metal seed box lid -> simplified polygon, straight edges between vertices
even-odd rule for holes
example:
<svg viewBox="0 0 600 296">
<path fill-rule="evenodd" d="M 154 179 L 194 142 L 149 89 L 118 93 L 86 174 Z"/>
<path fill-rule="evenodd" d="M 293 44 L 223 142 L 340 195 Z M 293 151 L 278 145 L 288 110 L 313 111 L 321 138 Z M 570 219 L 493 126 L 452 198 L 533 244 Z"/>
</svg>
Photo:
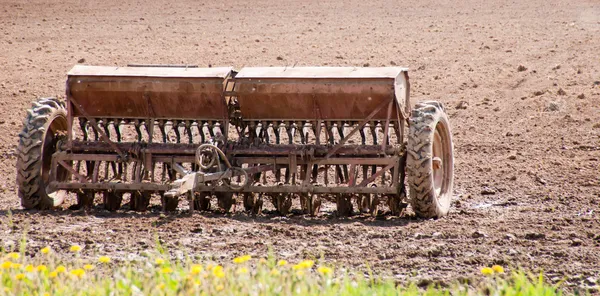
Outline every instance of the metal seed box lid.
<svg viewBox="0 0 600 296">
<path fill-rule="evenodd" d="M 68 76 L 112 76 L 121 77 L 125 76 L 138 77 L 163 77 L 167 78 L 171 77 L 188 78 L 226 78 L 232 72 L 232 67 L 199 68 L 169 67 L 124 67 L 102 66 L 96 66 L 76 65 L 68 72 Z"/>
<path fill-rule="evenodd" d="M 236 76 L 236 78 L 317 78 L 390 78 L 395 79 L 401 72 L 409 70 L 407 68 L 395 67 L 243 67 Z"/>
</svg>

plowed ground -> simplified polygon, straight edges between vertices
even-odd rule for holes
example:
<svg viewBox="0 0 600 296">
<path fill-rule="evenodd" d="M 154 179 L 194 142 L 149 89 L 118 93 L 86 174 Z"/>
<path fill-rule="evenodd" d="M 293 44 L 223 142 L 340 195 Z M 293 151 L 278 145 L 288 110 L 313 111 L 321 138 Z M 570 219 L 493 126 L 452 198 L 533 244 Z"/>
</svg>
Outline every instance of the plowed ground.
<svg viewBox="0 0 600 296">
<path fill-rule="evenodd" d="M 331 264 L 372 269 L 398 279 L 446 283 L 458 279 L 478 279 L 480 267 L 496 263 L 515 269 L 544 270 L 554 282 L 563 279 L 571 286 L 590 286 L 600 275 L 600 5 L 598 1 L 537 0 L 525 1 L 455 1 L 435 0 L 413 1 L 235 1 L 203 3 L 196 1 L 20 1 L 2 0 L 0 6 L 0 238 L 5 248 L 17 243 L 26 230 L 31 253 L 48 244 L 58 251 L 74 243 L 85 246 L 83 257 L 106 253 L 116 258 L 133 259 L 154 248 L 156 236 L 175 254 L 187 253 L 226 261 L 239 254 L 265 255 L 271 250 L 276 256 L 290 259 L 323 255 Z M 296 215 L 282 219 L 270 213 L 254 218 L 238 211 L 228 217 L 217 213 L 163 215 L 156 209 L 148 213 L 108 213 L 97 209 L 89 215 L 63 210 L 44 212 L 21 211 L 16 193 L 14 153 L 25 112 L 33 100 L 41 96 L 64 96 L 66 72 L 79 61 L 89 65 L 125 65 L 129 63 L 163 63 L 234 66 L 330 65 L 335 66 L 406 66 L 411 69 L 412 101 L 439 100 L 446 104 L 452 125 L 455 145 L 456 189 L 451 215 L 439 220 L 419 220 L 409 216 L 379 220 L 366 217 L 336 218 L 329 211 L 314 219 Z"/>
</svg>

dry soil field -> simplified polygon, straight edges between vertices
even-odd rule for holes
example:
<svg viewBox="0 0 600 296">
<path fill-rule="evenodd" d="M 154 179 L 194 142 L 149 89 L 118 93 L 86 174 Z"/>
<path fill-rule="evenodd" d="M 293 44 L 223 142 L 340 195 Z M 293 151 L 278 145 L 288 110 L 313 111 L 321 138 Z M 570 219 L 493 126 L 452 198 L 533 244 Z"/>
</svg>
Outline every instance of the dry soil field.
<svg viewBox="0 0 600 296">
<path fill-rule="evenodd" d="M 363 268 L 369 265 L 376 271 L 399 279 L 446 283 L 453 280 L 478 278 L 481 266 L 495 264 L 535 271 L 544 270 L 553 281 L 566 278 L 567 285 L 591 286 L 600 276 L 600 3 L 596 0 L 464 1 L 429 0 L 419 1 L 299 1 L 295 0 L 165 1 L 22 1 L 0 0 L 0 238 L 3 247 L 17 243 L 27 229 L 31 250 L 48 245 L 58 250 L 75 243 L 85 246 L 83 256 L 101 253 L 124 259 L 138 259 L 142 251 L 153 249 L 157 235 L 174 253 L 185 252 L 227 261 L 239 254 L 265 256 L 269 251 L 288 259 L 320 255 L 334 264 Z M 222 66 L 281 66 L 285 65 L 380 66 L 399 65 L 411 68 L 412 102 L 433 99 L 446 103 L 453 127 L 456 162 L 455 199 L 450 216 L 437 220 L 419 220 L 408 217 L 379 220 L 363 217 L 340 219 L 326 213 L 315 219 L 298 216 L 282 218 L 267 214 L 253 219 L 240 211 L 228 216 L 209 213 L 196 215 L 149 213 L 108 213 L 97 209 L 89 215 L 71 211 L 29 212 L 20 210 L 15 184 L 15 149 L 26 109 L 38 96 L 64 96 L 66 72 L 77 62 L 93 65 L 125 65 L 129 63 L 179 63 Z"/>
</svg>

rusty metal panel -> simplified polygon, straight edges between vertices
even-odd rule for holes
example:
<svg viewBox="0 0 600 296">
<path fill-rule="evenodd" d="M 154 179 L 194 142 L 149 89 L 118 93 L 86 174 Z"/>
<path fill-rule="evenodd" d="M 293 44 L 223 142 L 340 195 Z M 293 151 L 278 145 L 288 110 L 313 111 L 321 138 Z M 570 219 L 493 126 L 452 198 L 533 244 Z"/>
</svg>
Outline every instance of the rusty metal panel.
<svg viewBox="0 0 600 296">
<path fill-rule="evenodd" d="M 245 67 L 235 77 L 236 86 L 234 91 L 237 97 L 244 120 L 324 120 L 328 121 L 345 120 L 360 121 L 367 117 L 371 112 L 385 101 L 396 99 L 406 99 L 397 97 L 400 86 L 404 89 L 401 83 L 407 68 L 392 67 L 370 68 L 348 67 Z M 374 116 L 372 120 L 385 120 L 387 116 L 387 109 L 383 109 Z M 393 105 L 391 120 L 398 119 L 398 106 Z M 399 100 L 401 109 L 404 105 Z"/>
<path fill-rule="evenodd" d="M 223 96 L 223 85 L 231 70 L 230 68 L 209 68 L 205 69 L 197 68 L 186 69 L 174 68 L 145 68 L 141 67 L 129 68 L 99 67 L 83 67 L 79 66 L 72 69 L 69 73 L 67 84 L 71 99 L 81 106 L 91 117 L 112 118 L 201 119 L 223 119 L 227 117 L 227 110 Z M 78 110 L 74 110 L 74 116 L 83 116 Z"/>
<path fill-rule="evenodd" d="M 361 120 L 365 118 L 384 101 L 388 101 L 394 99 L 394 79 L 384 78 L 310 78 L 248 79 L 236 77 L 236 94 L 244 120 Z M 386 120 L 387 111 L 385 109 L 375 115 L 374 120 Z M 392 118 L 396 118 L 396 111 L 394 106 Z"/>
</svg>

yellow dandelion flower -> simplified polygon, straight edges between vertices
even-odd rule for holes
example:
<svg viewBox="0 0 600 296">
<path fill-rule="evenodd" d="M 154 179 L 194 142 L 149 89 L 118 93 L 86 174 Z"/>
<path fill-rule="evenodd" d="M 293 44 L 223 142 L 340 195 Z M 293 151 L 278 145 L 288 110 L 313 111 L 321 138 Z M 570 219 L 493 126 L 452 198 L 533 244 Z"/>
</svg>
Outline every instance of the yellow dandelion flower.
<svg viewBox="0 0 600 296">
<path fill-rule="evenodd" d="M 202 272 L 203 270 L 202 266 L 198 264 L 194 264 L 193 266 L 192 264 L 190 271 L 192 275 L 196 275 Z"/>
<path fill-rule="evenodd" d="M 304 269 L 309 269 L 313 267 L 314 263 L 314 261 L 310 260 L 305 260 L 293 266 L 294 271 L 295 270 Z"/>
<path fill-rule="evenodd" d="M 288 264 L 289 263 L 285 260 L 280 260 L 277 262 L 277 266 L 284 266 Z"/>
<path fill-rule="evenodd" d="M 327 267 L 323 266 L 319 266 L 317 270 L 320 274 L 324 275 L 328 275 L 332 273 L 333 272 L 332 268 Z"/>
<path fill-rule="evenodd" d="M 84 265 L 83 269 L 86 270 L 92 270 L 96 267 L 95 266 L 91 264 L 88 264 Z"/>
<path fill-rule="evenodd" d="M 220 284 L 215 287 L 216 291 L 222 291 L 224 288 L 225 287 L 221 284 Z"/>
<path fill-rule="evenodd" d="M 165 260 L 161 258 L 156 258 L 155 260 L 155 264 L 160 265 L 164 264 L 165 262 Z"/>
<path fill-rule="evenodd" d="M 47 254 L 51 252 L 51 248 L 48 246 L 45 247 L 41 249 L 40 250 L 41 253 L 43 254 Z"/>
<path fill-rule="evenodd" d="M 48 274 L 49 278 L 56 278 L 58 276 L 58 272 L 57 271 L 53 271 Z"/>
<path fill-rule="evenodd" d="M 103 256 L 99 257 L 98 261 L 101 263 L 106 264 L 111 262 L 111 258 L 107 256 Z"/>
<path fill-rule="evenodd" d="M 243 268 L 239 268 L 237 271 L 237 274 L 248 274 L 249 272 L 249 270 L 245 267 L 241 267 Z"/>
<path fill-rule="evenodd" d="M 274 268 L 270 271 L 270 275 L 273 276 L 275 276 L 276 277 L 280 275 L 280 271 L 275 268 Z"/>
<path fill-rule="evenodd" d="M 201 285 L 201 281 L 199 280 L 195 280 L 194 283 L 195 286 L 200 286 Z"/>
<path fill-rule="evenodd" d="M 0 266 L 3 269 L 10 269 L 12 266 L 12 262 L 10 261 L 7 261 L 3 262 Z"/>
<path fill-rule="evenodd" d="M 216 265 L 212 270 L 213 275 L 218 278 L 222 278 L 226 275 L 225 274 L 223 270 L 223 267 L 219 265 Z"/>
<path fill-rule="evenodd" d="M 246 262 L 251 259 L 251 256 L 249 255 L 245 255 L 243 256 L 237 257 L 233 259 L 233 262 L 237 264 L 240 264 Z"/>
<path fill-rule="evenodd" d="M 50 296 L 50 293 L 46 292 L 42 295 L 45 296 Z"/>
<path fill-rule="evenodd" d="M 36 271 L 40 272 L 44 272 L 48 270 L 46 265 L 39 265 L 36 267 Z"/>
<path fill-rule="evenodd" d="M 481 273 L 486 276 L 488 276 L 493 275 L 494 271 L 493 269 L 488 267 L 485 267 L 481 269 Z"/>
<path fill-rule="evenodd" d="M 71 271 L 70 270 L 70 274 L 78 278 L 82 278 L 85 274 L 85 271 L 82 269 L 75 269 Z"/>
<path fill-rule="evenodd" d="M 493 265 L 495 266 L 492 266 L 493 271 L 497 273 L 504 273 L 504 268 L 502 266 L 498 265 Z"/>
<path fill-rule="evenodd" d="M 12 269 L 20 269 L 22 268 L 22 264 L 18 263 L 12 263 L 11 266 Z"/>
<path fill-rule="evenodd" d="M 26 272 L 33 272 L 35 269 L 33 265 L 30 264 L 26 266 L 25 269 Z"/>
<path fill-rule="evenodd" d="M 160 290 L 161 290 L 165 288 L 165 283 L 161 283 L 156 287 Z"/>
<path fill-rule="evenodd" d="M 15 275 L 15 279 L 18 280 L 23 280 L 25 278 L 25 274 L 21 273 L 19 273 Z"/>
<path fill-rule="evenodd" d="M 16 252 L 12 252 L 8 254 L 7 253 L 7 257 L 12 259 L 14 260 L 18 260 L 20 258 L 20 254 Z"/>
<path fill-rule="evenodd" d="M 165 267 L 161 269 L 161 273 L 166 274 L 172 273 L 173 271 L 173 269 L 169 267 Z"/>
<path fill-rule="evenodd" d="M 76 253 L 80 251 L 81 251 L 82 247 L 81 249 L 81 246 L 77 245 L 74 245 L 70 247 L 70 251 Z"/>
<path fill-rule="evenodd" d="M 66 271 L 66 267 L 62 265 L 58 265 L 60 266 L 56 267 L 55 271 L 58 273 L 62 273 Z"/>
</svg>

